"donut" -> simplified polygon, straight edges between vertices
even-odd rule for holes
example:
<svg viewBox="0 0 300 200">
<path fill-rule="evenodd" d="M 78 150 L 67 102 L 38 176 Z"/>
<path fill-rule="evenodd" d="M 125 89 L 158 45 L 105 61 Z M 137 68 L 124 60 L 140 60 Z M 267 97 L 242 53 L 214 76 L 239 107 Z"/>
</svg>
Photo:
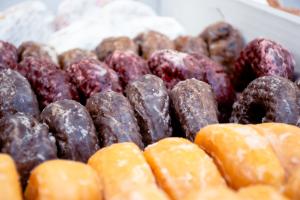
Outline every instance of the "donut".
<svg viewBox="0 0 300 200">
<path fill-rule="evenodd" d="M 233 81 L 237 90 L 242 91 L 250 82 L 256 78 L 263 76 L 274 75 L 280 76 L 292 80 L 294 74 L 295 62 L 292 55 L 289 51 L 279 44 L 271 40 L 262 38 L 257 38 L 250 42 L 242 51 L 236 61 L 234 68 L 234 77 Z"/>
<path fill-rule="evenodd" d="M 297 87 L 294 83 L 287 79 L 277 76 L 265 76 L 256 79 L 249 84 L 247 88 L 243 91 L 238 100 L 234 103 L 231 117 L 230 121 L 236 123 L 246 124 L 253 123 L 255 124 L 265 122 L 278 122 L 290 124 L 295 125 L 299 125 L 299 92 Z"/>
</svg>

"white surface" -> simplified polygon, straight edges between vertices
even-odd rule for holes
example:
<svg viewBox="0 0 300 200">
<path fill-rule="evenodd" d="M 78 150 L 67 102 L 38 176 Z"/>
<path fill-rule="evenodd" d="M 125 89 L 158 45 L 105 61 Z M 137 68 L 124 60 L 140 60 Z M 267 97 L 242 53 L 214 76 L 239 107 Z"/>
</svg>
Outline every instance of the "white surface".
<svg viewBox="0 0 300 200">
<path fill-rule="evenodd" d="M 265 37 L 274 40 L 289 49 L 293 54 L 296 61 L 297 71 L 300 71 L 300 17 L 295 16 L 269 7 L 265 5 L 256 3 L 251 1 L 243 0 L 189 0 L 188 2 L 180 0 L 163 0 L 162 2 L 161 9 L 162 15 L 166 15 L 171 17 L 175 17 L 187 30 L 187 32 L 196 35 L 208 25 L 220 20 L 225 20 L 232 24 L 240 30 L 247 41 L 249 41 L 257 37 Z"/>
</svg>

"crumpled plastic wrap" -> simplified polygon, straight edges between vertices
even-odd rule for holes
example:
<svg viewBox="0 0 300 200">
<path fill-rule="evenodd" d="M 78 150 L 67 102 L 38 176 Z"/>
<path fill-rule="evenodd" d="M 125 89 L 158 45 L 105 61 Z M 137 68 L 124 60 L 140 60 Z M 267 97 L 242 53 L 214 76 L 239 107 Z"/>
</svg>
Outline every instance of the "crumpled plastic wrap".
<svg viewBox="0 0 300 200">
<path fill-rule="evenodd" d="M 113 1 L 111 0 L 62 0 L 58 7 L 57 12 L 57 14 L 54 21 L 55 29 L 59 30 L 68 26 L 74 22 L 85 16 L 90 15 L 88 16 L 100 14 L 100 8 L 107 3 Z"/>
<path fill-rule="evenodd" d="M 177 36 L 181 35 L 185 35 L 185 30 L 183 26 L 177 21 L 173 18 L 169 17 L 166 17 L 155 16 L 151 17 L 137 18 L 125 24 L 120 24 L 123 25 L 119 28 L 125 31 L 122 34 L 132 38 L 136 36 L 138 34 L 145 31 L 152 30 L 162 33 L 166 35 L 171 39 L 175 39 Z"/>
<path fill-rule="evenodd" d="M 130 20 L 137 17 L 152 16 L 156 15 L 153 9 L 146 5 L 140 2 L 131 0 L 121 0 L 117 1 L 113 0 L 63 0 L 58 7 L 58 11 L 57 15 L 55 19 L 55 26 L 57 30 L 66 27 L 74 22 L 86 17 L 91 18 L 98 18 L 104 15 L 107 16 L 112 15 L 111 23 L 118 24 L 126 20 Z"/>
<path fill-rule="evenodd" d="M 117 1 L 115 0 L 105 5 L 101 10 L 106 17 L 110 18 L 111 23 L 115 26 L 119 26 L 126 23 L 136 19 L 142 19 L 145 17 L 156 16 L 155 12 L 152 8 L 145 4 L 137 1 L 131 0 L 121 0 Z"/>
<path fill-rule="evenodd" d="M 1 13 L 0 18 L 0 39 L 6 40 L 16 45 L 24 41 L 32 40 L 43 43 L 47 43 L 55 48 L 58 54 L 73 48 L 80 48 L 89 50 L 93 50 L 104 38 L 112 36 L 119 36 L 123 35 L 133 38 L 139 33 L 144 31 L 153 30 L 158 31 L 168 36 L 172 39 L 185 33 L 184 28 L 174 19 L 167 17 L 159 17 L 152 8 L 145 4 L 135 0 L 63 0 L 58 7 L 56 17 L 49 11 L 44 4 L 38 1 L 29 1 L 25 3 L 17 4 Z"/>
<path fill-rule="evenodd" d="M 24 41 L 33 40 L 37 42 L 43 43 L 47 42 L 48 38 L 52 34 L 54 30 L 52 24 L 54 16 L 46 6 L 45 4 L 39 1 L 34 0 L 30 1 L 26 1 L 15 5 L 1 12 L 0 13 L 0 39 L 10 42 L 16 45 L 20 45 Z"/>
<path fill-rule="evenodd" d="M 105 38 L 110 36 L 114 36 L 113 28 L 107 19 L 103 17 L 99 17 L 98 19 L 91 18 L 87 18 L 84 20 L 79 20 L 64 28 L 54 33 L 49 39 L 49 45 L 53 46 L 56 50 L 58 54 L 73 48 L 78 48 L 90 50 L 94 49 L 99 42 Z"/>
</svg>

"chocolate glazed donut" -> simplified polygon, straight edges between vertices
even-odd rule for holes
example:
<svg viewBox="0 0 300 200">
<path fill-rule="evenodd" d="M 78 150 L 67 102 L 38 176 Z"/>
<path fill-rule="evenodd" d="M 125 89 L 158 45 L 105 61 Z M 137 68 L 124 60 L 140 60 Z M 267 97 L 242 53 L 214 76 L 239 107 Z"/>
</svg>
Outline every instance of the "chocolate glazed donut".
<svg viewBox="0 0 300 200">
<path fill-rule="evenodd" d="M 238 123 L 246 124 L 251 123 L 274 122 L 280 122 L 300 126 L 299 115 L 299 89 L 294 83 L 287 79 L 277 76 L 265 76 L 256 79 L 250 83 L 233 106 L 233 110 L 231 118 L 231 122 Z"/>
</svg>

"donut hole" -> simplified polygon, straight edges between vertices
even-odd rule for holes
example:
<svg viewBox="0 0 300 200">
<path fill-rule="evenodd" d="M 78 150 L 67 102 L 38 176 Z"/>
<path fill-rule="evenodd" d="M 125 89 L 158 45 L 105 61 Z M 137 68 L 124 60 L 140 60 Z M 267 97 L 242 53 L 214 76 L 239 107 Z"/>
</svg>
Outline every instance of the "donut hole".
<svg viewBox="0 0 300 200">
<path fill-rule="evenodd" d="M 248 115 L 249 123 L 253 123 L 256 124 L 261 123 L 263 119 L 266 115 L 266 111 L 267 112 L 264 105 L 260 103 L 252 103 L 249 107 L 247 115 Z"/>
</svg>

